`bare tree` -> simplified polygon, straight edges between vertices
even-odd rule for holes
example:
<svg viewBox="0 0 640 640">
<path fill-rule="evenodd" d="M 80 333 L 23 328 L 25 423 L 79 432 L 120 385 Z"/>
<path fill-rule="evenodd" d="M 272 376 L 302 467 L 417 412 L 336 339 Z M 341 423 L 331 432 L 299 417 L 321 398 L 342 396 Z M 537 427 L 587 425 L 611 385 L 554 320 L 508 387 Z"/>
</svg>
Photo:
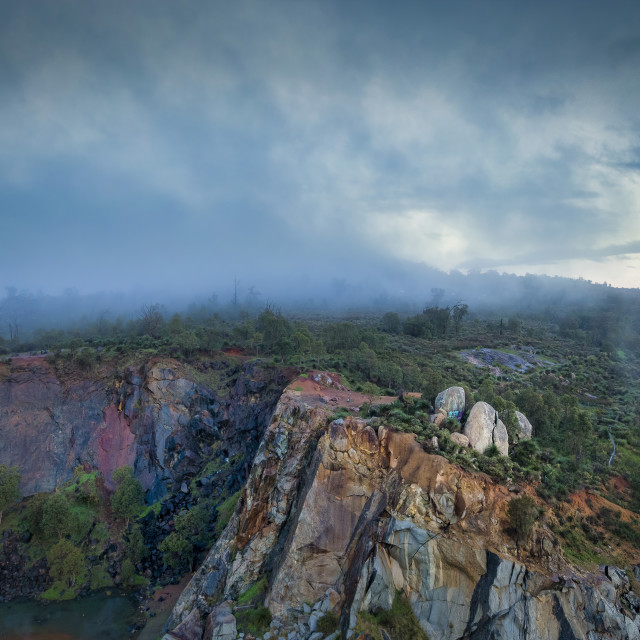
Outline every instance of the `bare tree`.
<svg viewBox="0 0 640 640">
<path fill-rule="evenodd" d="M 150 305 L 143 305 L 141 309 L 140 316 L 143 332 L 153 337 L 158 337 L 160 334 L 163 321 L 163 317 L 160 311 L 160 307 L 157 303 Z"/>
</svg>

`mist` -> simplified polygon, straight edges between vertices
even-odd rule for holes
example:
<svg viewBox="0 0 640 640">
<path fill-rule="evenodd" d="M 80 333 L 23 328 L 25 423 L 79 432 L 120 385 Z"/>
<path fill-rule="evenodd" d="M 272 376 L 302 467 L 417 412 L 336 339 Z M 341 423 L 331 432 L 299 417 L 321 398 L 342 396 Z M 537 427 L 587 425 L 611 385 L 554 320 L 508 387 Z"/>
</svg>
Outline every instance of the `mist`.
<svg viewBox="0 0 640 640">
<path fill-rule="evenodd" d="M 128 292 L 108 292 L 82 293 L 72 287 L 54 295 L 8 287 L 0 301 L 0 339 L 15 345 L 29 341 L 40 331 L 54 330 L 71 332 L 82 331 L 105 322 L 113 324 L 121 330 L 129 324 L 129 331 L 139 332 L 137 325 L 147 308 L 156 307 L 166 322 L 176 313 L 200 323 L 222 318 L 232 322 L 254 317 L 267 307 L 279 310 L 286 314 L 305 318 L 317 314 L 337 318 L 347 318 L 355 314 L 382 314 L 391 310 L 405 316 L 418 313 L 426 307 L 451 307 L 460 303 L 469 305 L 470 316 L 491 317 L 544 314 L 560 318 L 577 309 L 595 308 L 600 305 L 615 307 L 617 314 L 624 314 L 626 308 L 633 312 L 640 304 L 640 290 L 615 288 L 609 285 L 574 279 L 533 275 L 519 276 L 490 272 L 465 275 L 459 273 L 447 274 L 417 267 L 398 274 L 394 288 L 384 288 L 392 279 L 388 277 L 385 282 L 359 281 L 336 278 L 292 280 L 286 290 L 279 286 L 264 289 L 257 286 L 259 279 L 234 279 L 199 293 L 136 289 Z"/>
</svg>

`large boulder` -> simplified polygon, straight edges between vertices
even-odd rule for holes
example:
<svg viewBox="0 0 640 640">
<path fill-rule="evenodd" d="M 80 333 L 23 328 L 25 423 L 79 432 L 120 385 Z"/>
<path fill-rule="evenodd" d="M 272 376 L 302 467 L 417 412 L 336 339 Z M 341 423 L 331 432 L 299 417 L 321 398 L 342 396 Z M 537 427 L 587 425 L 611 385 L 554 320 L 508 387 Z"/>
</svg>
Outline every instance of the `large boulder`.
<svg viewBox="0 0 640 640">
<path fill-rule="evenodd" d="M 492 435 L 493 437 L 493 444 L 495 444 L 499 451 L 501 455 L 508 456 L 509 446 L 508 433 L 506 427 L 502 421 L 498 419 Z"/>
<path fill-rule="evenodd" d="M 456 417 L 461 417 L 465 409 L 465 392 L 463 388 L 458 386 L 450 387 L 438 394 L 436 398 L 435 405 L 436 410 L 444 411 L 447 416 Z M 453 413 L 459 414 L 455 416 L 450 416 Z"/>
<path fill-rule="evenodd" d="M 531 439 L 533 429 L 531 424 L 524 414 L 517 411 L 516 410 L 515 414 L 518 421 L 519 437 L 520 440 L 527 440 Z"/>
<path fill-rule="evenodd" d="M 492 406 L 485 402 L 478 402 L 472 408 L 464 428 L 464 433 L 469 439 L 470 446 L 482 454 L 491 444 L 495 444 L 502 455 L 508 455 L 508 434 L 505 426 L 499 418 L 497 412 Z"/>
</svg>

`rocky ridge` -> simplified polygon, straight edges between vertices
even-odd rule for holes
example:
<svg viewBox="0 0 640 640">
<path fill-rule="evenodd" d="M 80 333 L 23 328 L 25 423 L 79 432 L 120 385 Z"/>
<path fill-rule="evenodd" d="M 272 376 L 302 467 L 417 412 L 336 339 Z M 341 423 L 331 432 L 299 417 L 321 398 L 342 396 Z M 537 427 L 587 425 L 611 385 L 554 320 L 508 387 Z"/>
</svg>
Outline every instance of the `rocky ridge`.
<svg viewBox="0 0 640 640">
<path fill-rule="evenodd" d="M 339 614 L 341 635 L 355 638 L 360 613 L 390 609 L 397 590 L 403 593 L 430 640 L 474 638 L 538 640 L 640 638 L 639 603 L 622 574 L 611 567 L 598 574 L 581 574 L 565 560 L 551 532 L 541 522 L 528 546 L 519 548 L 505 532 L 507 502 L 514 496 L 483 474 L 467 472 L 436 455 L 426 453 L 411 434 L 395 432 L 383 426 L 374 430 L 366 420 L 353 417 L 331 421 L 327 410 L 309 406 L 284 393 L 259 448 L 236 513 L 175 606 L 165 639 L 208 640 L 236 637 L 231 603 L 264 577 L 268 585 L 263 601 L 275 618 L 264 638 L 319 639 L 318 620 L 329 611 Z"/>
</svg>

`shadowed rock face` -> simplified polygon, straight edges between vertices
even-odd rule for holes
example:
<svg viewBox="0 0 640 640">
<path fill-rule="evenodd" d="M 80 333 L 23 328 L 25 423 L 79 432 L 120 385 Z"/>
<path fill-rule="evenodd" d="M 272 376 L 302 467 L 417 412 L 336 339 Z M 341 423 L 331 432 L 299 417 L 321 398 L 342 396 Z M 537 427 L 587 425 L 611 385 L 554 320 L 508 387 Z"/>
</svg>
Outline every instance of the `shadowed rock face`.
<svg viewBox="0 0 640 640">
<path fill-rule="evenodd" d="M 9 376 L 0 383 L 0 463 L 18 466 L 22 477 L 21 490 L 24 495 L 53 490 L 58 484 L 71 476 L 73 468 L 79 461 L 92 460 L 97 464 L 99 455 L 103 458 L 105 450 L 124 463 L 132 461 L 128 451 L 128 427 L 110 415 L 109 427 L 105 422 L 104 410 L 108 404 L 103 381 L 87 379 L 71 381 L 65 384 L 57 378 L 54 368 L 41 358 L 35 359 L 14 359 Z M 106 429 L 110 432 L 101 438 L 99 434 Z M 91 452 L 90 458 L 83 456 L 83 452 Z"/>
<path fill-rule="evenodd" d="M 283 387 L 288 382 L 273 372 L 267 373 L 255 365 L 233 366 L 215 363 L 225 369 L 221 378 L 226 387 L 224 396 L 185 377 L 182 366 L 174 361 L 152 362 L 137 369 L 131 368 L 114 381 L 89 374 L 84 378 L 62 379 L 51 364 L 42 358 L 18 359 L 13 361 L 9 375 L 0 384 L 0 463 L 18 466 L 22 477 L 21 492 L 25 495 L 52 490 L 72 476 L 74 467 L 81 463 L 99 469 L 108 481 L 114 469 L 130 464 L 152 500 L 166 493 L 168 484 L 179 483 L 186 474 L 195 473 L 212 453 L 211 445 L 220 439 L 227 456 L 242 453 L 251 459 Z"/>
<path fill-rule="evenodd" d="M 376 432 L 364 419 L 352 418 L 328 422 L 324 408 L 302 405 L 286 395 L 280 401 L 258 451 L 244 494 L 227 528 L 174 607 L 170 629 L 198 610 L 202 619 L 217 614 L 210 603 L 235 598 L 263 575 L 270 578 L 265 603 L 273 614 L 291 619 L 297 638 L 310 638 L 313 612 L 307 625 L 301 613 L 313 603 L 313 611 L 341 610 L 341 628 L 346 637 L 352 636 L 359 612 L 391 608 L 397 590 L 403 591 L 420 623 L 432 640 L 476 639 L 483 640 L 640 639 L 640 617 L 625 615 L 619 598 L 624 589 L 603 575 L 574 574 L 554 545 L 551 533 L 542 525 L 527 552 L 528 567 L 516 558 L 515 542 L 504 534 L 506 506 L 511 494 L 481 473 L 469 473 L 439 457 L 425 453 L 412 434 L 396 433 L 382 426 Z"/>
</svg>

